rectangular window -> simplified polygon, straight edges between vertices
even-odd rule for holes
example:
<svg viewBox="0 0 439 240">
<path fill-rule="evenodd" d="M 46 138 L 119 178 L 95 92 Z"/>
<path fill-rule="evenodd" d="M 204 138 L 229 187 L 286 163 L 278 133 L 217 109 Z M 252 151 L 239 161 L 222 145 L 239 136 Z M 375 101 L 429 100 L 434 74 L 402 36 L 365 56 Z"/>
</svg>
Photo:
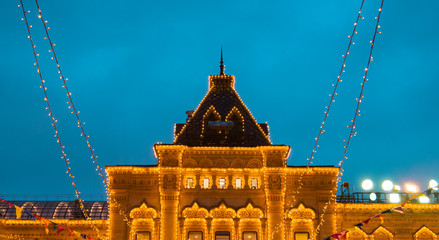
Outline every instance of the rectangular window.
<svg viewBox="0 0 439 240">
<path fill-rule="evenodd" d="M 210 186 L 210 179 L 208 178 L 204 178 L 203 181 L 203 188 L 208 189 Z"/>
<path fill-rule="evenodd" d="M 230 240 L 230 232 L 215 232 L 215 240 Z"/>
<path fill-rule="evenodd" d="M 256 178 L 251 178 L 251 188 L 253 189 L 257 189 L 258 187 L 258 179 Z"/>
<path fill-rule="evenodd" d="M 257 240 L 257 232 L 253 231 L 247 231 L 243 232 L 243 240 Z"/>
<path fill-rule="evenodd" d="M 242 179 L 240 178 L 236 178 L 235 181 L 235 185 L 236 189 L 241 189 L 242 187 Z"/>
<path fill-rule="evenodd" d="M 308 240 L 309 236 L 310 235 L 306 232 L 296 232 L 294 236 L 294 240 Z"/>
<path fill-rule="evenodd" d="M 219 188 L 221 189 L 225 189 L 226 187 L 226 179 L 224 178 L 219 178 Z"/>
<path fill-rule="evenodd" d="M 194 179 L 192 178 L 187 178 L 186 183 L 186 188 L 194 188 Z"/>
<path fill-rule="evenodd" d="M 137 232 L 136 235 L 136 240 L 151 240 L 151 236 L 150 232 L 145 232 L 141 231 L 143 232 Z"/>
<path fill-rule="evenodd" d="M 203 238 L 203 233 L 201 231 L 197 231 L 197 232 L 190 231 L 188 234 L 188 240 L 202 240 Z"/>
</svg>

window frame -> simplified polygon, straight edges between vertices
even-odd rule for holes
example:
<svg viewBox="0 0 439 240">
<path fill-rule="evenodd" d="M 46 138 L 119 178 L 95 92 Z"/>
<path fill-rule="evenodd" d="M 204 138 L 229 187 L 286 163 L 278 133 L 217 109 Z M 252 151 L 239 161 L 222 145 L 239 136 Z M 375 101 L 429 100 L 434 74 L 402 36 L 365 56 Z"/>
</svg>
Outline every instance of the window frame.
<svg viewBox="0 0 439 240">
<path fill-rule="evenodd" d="M 243 231 L 242 234 L 242 240 L 245 240 L 244 236 L 246 232 L 247 233 L 255 233 L 256 235 L 256 239 L 255 240 L 258 240 L 258 232 L 256 231 Z M 253 240 L 255 239 L 251 239 Z"/>
<path fill-rule="evenodd" d="M 217 237 L 217 233 L 228 233 L 228 237 L 230 237 L 227 239 L 231 240 L 231 235 L 230 231 L 215 231 L 215 238 L 213 239 L 218 240 Z"/>
<path fill-rule="evenodd" d="M 152 238 L 152 235 L 150 231 L 137 231 L 135 237 L 136 240 L 138 240 L 138 234 L 141 233 L 147 233 L 149 236 L 149 240 L 153 239 Z"/>
<path fill-rule="evenodd" d="M 204 239 L 204 235 L 203 231 L 188 231 L 187 234 L 187 239 L 191 238 L 190 237 L 190 234 L 193 233 L 201 233 L 201 239 L 199 240 L 203 240 Z"/>
<path fill-rule="evenodd" d="M 202 178 L 203 184 L 203 189 L 209 189 L 211 185 L 210 186 L 210 181 L 211 181 L 209 177 L 204 177 Z M 207 181 L 207 185 L 208 185 L 206 188 L 206 179 Z"/>
<path fill-rule="evenodd" d="M 193 177 L 189 177 L 187 178 L 186 179 L 186 188 L 190 189 L 195 188 L 195 179 Z M 189 180 L 192 180 L 192 186 L 189 186 Z"/>
<path fill-rule="evenodd" d="M 258 189 L 259 187 L 259 181 L 258 177 L 251 177 L 250 180 L 250 188 L 253 189 Z M 256 182 L 256 186 L 253 185 L 254 181 L 253 183 L 254 179 Z"/>
<path fill-rule="evenodd" d="M 294 232 L 294 240 L 297 240 L 296 237 L 297 234 L 306 234 L 307 235 L 307 239 L 309 240 L 309 234 L 310 236 L 309 232 Z"/>
<path fill-rule="evenodd" d="M 218 180 L 218 188 L 221 189 L 227 189 L 227 178 L 225 177 L 219 177 Z M 221 186 L 221 180 L 225 181 L 224 182 L 224 186 Z"/>
<path fill-rule="evenodd" d="M 242 189 L 243 188 L 243 184 L 241 183 L 243 183 L 243 179 L 239 177 L 238 177 L 236 178 L 235 179 L 235 188 L 238 189 Z M 239 180 L 240 185 L 238 188 L 238 181 Z"/>
</svg>

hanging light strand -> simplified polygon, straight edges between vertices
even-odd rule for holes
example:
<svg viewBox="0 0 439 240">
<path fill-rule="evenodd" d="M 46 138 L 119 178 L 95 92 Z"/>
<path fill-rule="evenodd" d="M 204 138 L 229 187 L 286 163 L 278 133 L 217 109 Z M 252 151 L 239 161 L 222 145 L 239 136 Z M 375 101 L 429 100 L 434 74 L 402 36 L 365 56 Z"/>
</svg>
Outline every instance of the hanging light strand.
<svg viewBox="0 0 439 240">
<path fill-rule="evenodd" d="M 78 126 L 81 130 L 81 136 L 83 136 L 90 151 L 93 162 L 96 166 L 96 170 L 103 180 L 106 188 L 107 196 L 110 196 L 110 200 L 114 204 L 116 208 L 119 208 L 119 214 L 123 217 L 125 222 L 129 225 L 129 221 L 126 213 L 121 209 L 120 205 L 115 198 L 111 199 L 112 195 L 108 193 L 109 184 L 103 172 L 103 168 L 99 166 L 98 157 L 95 153 L 95 149 L 91 145 L 89 138 L 89 135 L 87 135 L 83 126 L 85 123 L 81 121 L 79 115 L 80 111 L 78 111 L 74 104 L 73 100 L 72 95 L 67 85 L 68 80 L 64 75 L 61 69 L 59 61 L 54 48 L 55 44 L 53 43 L 48 30 L 51 29 L 47 26 L 47 22 L 43 16 L 42 11 L 39 5 L 38 0 L 35 0 L 36 5 L 39 12 L 39 17 L 44 27 L 46 36 L 45 38 L 49 41 L 50 48 L 49 53 L 50 51 L 53 55 L 50 59 L 55 60 L 60 78 L 63 82 L 63 87 L 66 90 L 69 101 L 67 102 L 69 109 L 72 109 L 71 113 L 75 115 L 77 120 Z"/>
<path fill-rule="evenodd" d="M 324 127 L 332 105 L 335 101 L 334 99 L 337 94 L 337 87 L 342 81 L 341 77 L 345 70 L 346 65 L 347 57 L 350 53 L 351 46 L 355 44 L 354 40 L 354 36 L 358 33 L 356 30 L 360 19 L 365 19 L 361 15 L 365 0 L 362 0 L 357 16 L 352 33 L 351 35 L 348 35 L 349 39 L 350 39 L 345 53 L 346 54 L 342 55 L 343 59 L 341 67 L 335 84 L 331 84 L 334 88 L 332 94 L 329 95 L 330 99 L 329 104 L 325 107 L 326 109 L 324 113 L 324 118 L 321 124 L 319 132 L 315 139 L 315 143 L 313 147 L 312 152 L 310 156 L 307 160 L 308 160 L 307 165 L 307 173 L 314 157 L 314 153 L 316 153 L 316 149 L 319 147 L 318 143 L 321 135 L 325 132 Z M 295 196 L 299 194 L 303 186 L 303 177 L 306 171 L 303 171 L 300 176 L 298 183 L 298 187 L 294 196 L 293 194 L 293 200 L 291 204 L 293 206 L 296 202 Z"/>
<path fill-rule="evenodd" d="M 369 69 L 370 64 L 373 60 L 372 55 L 375 43 L 376 35 L 381 32 L 379 30 L 380 26 L 379 24 L 384 0 L 382 0 L 378 13 L 377 17 L 374 17 L 377 19 L 375 29 L 372 40 L 370 42 L 371 44 L 369 56 L 362 82 L 361 87 L 359 98 L 356 99 L 357 103 L 355 113 L 353 119 L 351 120 L 352 124 L 346 127 L 350 128 L 348 140 L 344 140 L 346 143 L 344 152 L 342 160 L 339 163 L 339 170 L 337 174 L 336 179 L 335 187 L 330 191 L 331 197 L 323 209 L 321 214 L 320 221 L 316 229 L 316 234 L 318 234 L 324 221 L 323 218 L 325 214 L 328 207 L 329 203 L 335 202 L 336 198 L 336 194 L 339 182 L 341 182 L 341 178 L 343 174 L 343 164 L 347 157 L 346 157 L 351 138 L 356 135 L 355 126 L 357 118 L 360 114 L 359 105 L 360 107 L 361 99 L 365 97 L 363 93 L 364 91 L 364 87 L 366 82 L 368 81 L 367 76 Z M 333 210 L 336 211 L 336 209 Z"/>
<path fill-rule="evenodd" d="M 30 41 L 32 48 L 35 61 L 34 65 L 37 67 L 37 71 L 41 82 L 40 88 L 42 88 L 44 93 L 44 100 L 47 105 L 46 109 L 49 111 L 49 115 L 51 119 L 53 128 L 55 132 L 55 136 L 59 145 L 62 155 L 61 159 L 64 159 L 67 169 L 66 173 L 69 175 L 70 179 L 75 191 L 75 196 L 79 199 L 80 207 L 83 213 L 87 220 L 91 220 L 84 206 L 83 202 L 84 202 L 80 196 L 80 192 L 79 192 L 75 182 L 73 174 L 72 174 L 69 160 L 62 144 L 60 136 L 57 127 L 57 121 L 53 115 L 53 114 L 47 93 L 47 88 L 45 85 L 45 81 L 42 76 L 39 65 L 38 58 L 39 54 L 37 54 L 35 50 L 36 46 L 33 41 L 33 39 L 30 31 L 31 25 L 29 25 L 26 14 L 31 12 L 25 10 L 22 0 L 20 0 L 20 5 L 17 6 L 22 8 L 23 16 L 22 20 L 25 21 L 28 33 L 28 37 Z M 98 227 L 93 226 L 96 231 L 98 235 L 100 235 Z"/>
<path fill-rule="evenodd" d="M 96 172 L 97 170 L 102 178 L 107 188 L 107 180 L 103 173 L 103 171 L 99 164 L 97 158 L 99 157 L 95 153 L 95 149 L 93 149 L 90 143 L 89 137 L 86 133 L 83 126 L 85 123 L 81 121 L 79 115 L 80 111 L 78 111 L 73 102 L 72 95 L 67 85 L 67 78 L 63 75 L 56 53 L 54 48 L 55 44 L 53 43 L 51 39 L 48 31 L 50 27 L 47 27 L 47 21 L 44 20 L 43 15 L 38 3 L 38 0 L 35 0 L 35 2 L 39 12 L 39 17 L 41 20 L 45 30 L 46 35 L 45 39 L 49 41 L 50 48 L 49 53 L 50 51 L 53 55 L 52 59 L 54 59 L 56 63 L 60 77 L 63 82 L 63 87 L 66 90 L 69 100 L 67 103 L 72 110 L 71 113 L 75 115 L 78 123 L 78 126 L 81 130 L 81 136 L 83 136 L 91 153 L 91 157 L 96 165 Z"/>
</svg>

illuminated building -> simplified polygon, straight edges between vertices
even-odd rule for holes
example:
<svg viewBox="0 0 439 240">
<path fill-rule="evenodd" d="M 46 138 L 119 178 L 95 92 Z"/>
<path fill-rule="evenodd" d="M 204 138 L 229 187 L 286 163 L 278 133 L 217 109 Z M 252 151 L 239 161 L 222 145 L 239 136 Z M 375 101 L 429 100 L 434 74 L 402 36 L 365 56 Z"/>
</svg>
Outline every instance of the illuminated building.
<svg viewBox="0 0 439 240">
<path fill-rule="evenodd" d="M 392 204 L 338 202 L 332 201 L 337 178 L 338 168 L 331 166 L 298 167 L 286 165 L 291 147 L 284 145 L 275 145 L 270 142 L 268 125 L 257 122 L 234 89 L 235 78 L 231 75 L 225 75 L 222 61 L 220 74 L 209 76 L 209 90 L 195 111 L 188 111 L 186 124 L 175 124 L 175 136 L 173 144 L 156 144 L 153 148 L 159 163 L 153 166 L 106 166 L 110 198 L 108 216 L 104 214 L 89 221 L 67 215 L 61 220 L 53 214 L 52 219 L 63 221 L 71 227 L 97 237 L 90 225 L 95 224 L 103 236 L 107 235 L 114 240 L 205 239 L 209 240 L 278 239 L 312 240 L 321 239 L 343 229 L 350 228 L 356 223 L 388 208 Z M 429 239 L 436 240 L 439 229 L 439 205 L 408 203 L 406 213 L 388 215 L 383 223 L 375 218 L 369 225 L 348 234 L 347 238 L 357 240 Z M 0 223 L 0 239 L 15 235 L 21 235 L 28 239 L 66 239 L 53 233 L 46 235 L 42 226 L 30 220 L 14 220 L 14 214 L 2 208 Z M 93 217 L 93 206 L 88 210 Z M 126 216 L 128 224 L 123 220 Z"/>
</svg>

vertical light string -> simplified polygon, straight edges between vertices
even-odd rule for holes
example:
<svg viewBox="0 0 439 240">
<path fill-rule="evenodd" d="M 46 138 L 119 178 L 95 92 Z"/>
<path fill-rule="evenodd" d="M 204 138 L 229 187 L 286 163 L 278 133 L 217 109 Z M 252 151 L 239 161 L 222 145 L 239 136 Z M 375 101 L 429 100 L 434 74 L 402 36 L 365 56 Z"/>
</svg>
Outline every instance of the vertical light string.
<svg viewBox="0 0 439 240">
<path fill-rule="evenodd" d="M 336 192 L 338 187 L 338 183 L 341 181 L 341 177 L 343 174 L 343 164 L 347 157 L 346 157 L 348 149 L 350 142 L 353 136 L 357 136 L 355 131 L 357 116 L 361 115 L 360 114 L 359 106 L 362 101 L 361 99 L 364 98 L 364 84 L 368 81 L 367 76 L 370 64 L 373 60 L 372 54 L 377 33 L 382 33 L 377 29 L 381 28 L 379 24 L 384 0 L 382 0 L 378 13 L 377 17 L 375 17 L 377 20 L 372 40 L 370 41 L 371 45 L 367 64 L 365 70 L 362 83 L 361 84 L 361 88 L 359 98 L 356 99 L 357 103 L 355 113 L 353 119 L 351 120 L 352 124 L 346 127 L 350 128 L 348 140 L 344 140 L 346 143 L 344 152 L 342 160 L 339 163 L 339 170 L 337 174 L 337 179 L 334 187 L 331 191 L 331 198 L 328 202 L 323 209 L 320 219 L 319 224 L 316 229 L 316 233 L 318 234 L 322 225 L 324 221 L 323 218 L 330 202 L 334 202 L 336 199 Z M 336 207 L 335 210 L 336 213 Z"/>
<path fill-rule="evenodd" d="M 357 34 L 357 26 L 360 19 L 365 19 L 361 15 L 363 7 L 365 0 L 362 0 L 353 29 L 352 34 L 347 36 L 350 38 L 345 54 L 341 56 L 343 57 L 343 61 L 337 78 L 336 83 L 331 85 L 334 87 L 332 94 L 329 94 L 330 98 L 329 104 L 325 107 L 326 109 L 324 113 L 324 118 L 321 124 L 319 132 L 315 139 L 315 143 L 313 147 L 312 152 L 309 158 L 307 159 L 308 161 L 306 168 L 306 171 L 302 171 L 298 183 L 298 187 L 295 194 L 293 194 L 293 200 L 291 204 L 291 207 L 296 204 L 296 195 L 298 196 L 303 186 L 303 182 L 302 182 L 304 174 L 308 171 L 314 157 L 314 153 L 316 153 L 316 149 L 319 147 L 318 143 L 321 135 L 325 132 L 324 127 L 331 108 L 333 102 L 335 102 L 334 98 L 337 94 L 337 87 L 342 81 L 341 77 L 345 70 L 346 65 L 347 57 L 350 53 L 350 48 L 356 42 L 353 42 L 355 34 Z"/>
<path fill-rule="evenodd" d="M 107 196 L 110 196 L 110 201 L 115 202 L 115 207 L 119 208 L 119 214 L 123 215 L 124 219 L 129 226 L 128 216 L 120 209 L 120 204 L 114 201 L 117 201 L 111 198 L 111 194 L 109 194 L 108 189 L 109 185 L 107 179 L 104 175 L 102 167 L 101 168 L 98 161 L 98 157 L 95 153 L 95 149 L 91 145 L 89 138 L 90 136 L 86 134 L 84 127 L 85 122 L 81 121 L 79 115 L 80 111 L 78 111 L 74 104 L 73 100 L 72 95 L 67 85 L 68 80 L 64 75 L 61 68 L 59 61 L 54 48 L 55 44 L 52 41 L 49 34 L 49 28 L 47 25 L 47 21 L 45 21 L 40 7 L 38 1 L 39 0 L 35 0 L 36 5 L 39 12 L 39 16 L 38 16 L 41 20 L 45 30 L 46 38 L 49 42 L 50 48 L 49 53 L 50 51 L 53 55 L 51 59 L 55 60 L 58 70 L 58 72 L 63 83 L 63 87 L 66 90 L 69 100 L 67 103 L 69 109 L 72 109 L 71 114 L 74 114 L 76 116 L 78 127 L 81 131 L 81 136 L 83 136 L 86 143 L 90 151 L 93 162 L 96 166 L 96 169 L 95 169 L 102 178 L 106 188 Z"/>
<path fill-rule="evenodd" d="M 56 125 L 57 121 L 53 115 L 51 107 L 49 101 L 47 93 L 47 88 L 45 85 L 45 81 L 42 76 L 39 65 L 38 58 L 39 54 L 37 54 L 35 50 L 36 46 L 33 41 L 33 39 L 30 31 L 31 25 L 29 25 L 26 14 L 31 12 L 25 10 L 22 0 L 20 0 L 20 5 L 17 7 L 21 7 L 23 14 L 22 20 L 25 21 L 28 33 L 28 37 L 30 41 L 32 48 L 35 61 L 34 65 L 37 67 L 37 71 L 41 82 L 40 88 L 42 88 L 44 93 L 44 100 L 48 106 L 46 108 L 49 112 L 49 116 L 51 117 L 52 125 L 55 131 L 55 136 L 59 145 L 62 155 L 61 159 L 64 159 L 66 165 L 67 171 L 66 173 L 69 175 L 70 179 L 75 191 L 75 196 L 79 199 L 80 207 L 83 213 L 87 220 L 91 220 L 84 207 L 82 198 L 80 197 L 80 193 L 78 189 L 74 180 L 74 177 L 71 171 L 70 163 L 61 141 L 59 133 Z M 97 231 L 98 236 L 100 236 L 99 229 L 93 225 L 94 230 Z"/>
</svg>

